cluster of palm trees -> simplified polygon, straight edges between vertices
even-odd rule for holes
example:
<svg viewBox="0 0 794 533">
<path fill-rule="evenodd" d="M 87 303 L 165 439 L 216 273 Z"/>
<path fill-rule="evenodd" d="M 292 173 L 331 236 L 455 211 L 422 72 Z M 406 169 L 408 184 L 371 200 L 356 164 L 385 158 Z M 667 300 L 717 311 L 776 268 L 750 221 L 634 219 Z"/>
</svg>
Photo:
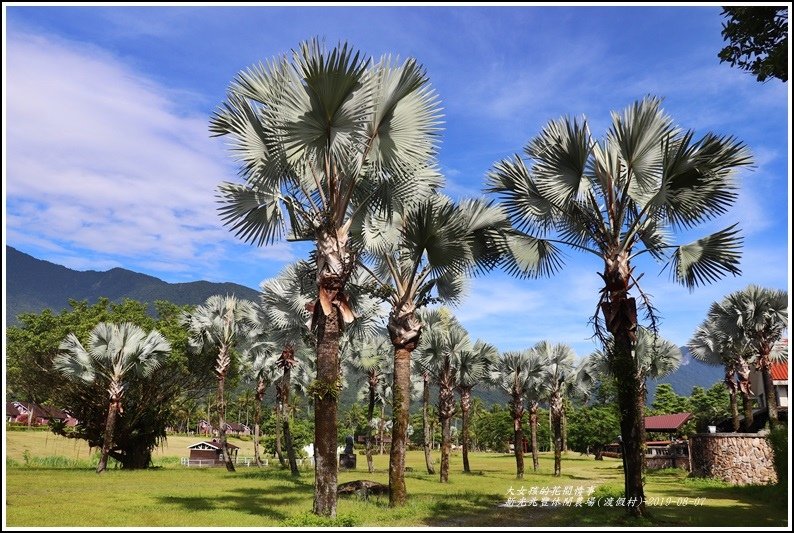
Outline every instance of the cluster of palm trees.
<svg viewBox="0 0 794 533">
<path fill-rule="evenodd" d="M 765 398 L 770 426 L 775 427 L 778 423 L 777 403 L 770 369 L 773 362 L 788 361 L 788 342 L 781 339 L 788 326 L 788 292 L 751 285 L 744 289 L 730 294 L 720 301 L 712 304 L 704 321 L 699 325 L 688 344 L 692 355 L 703 362 L 725 367 L 725 382 L 730 395 L 733 431 L 740 431 L 740 419 L 738 407 L 738 394 L 743 395 L 744 431 L 750 431 L 754 425 L 753 393 L 750 381 L 750 364 L 754 365 L 761 374 L 765 390 Z"/>
<path fill-rule="evenodd" d="M 313 241 L 312 259 L 283 288 L 292 308 L 279 316 L 265 301 L 258 314 L 276 313 L 266 319 L 272 331 L 243 350 L 279 355 L 282 377 L 296 373 L 289 350 L 313 352 L 306 391 L 315 411 L 315 513 L 331 517 L 336 513 L 337 459 L 337 397 L 342 385 L 342 351 L 358 342 L 350 333 L 365 314 L 357 311 L 369 301 L 388 303 L 387 331 L 392 346 L 390 391 L 393 421 L 390 460 L 390 504 L 401 505 L 406 501 L 404 473 L 412 365 L 418 362 L 425 390 L 432 379 L 440 385 L 439 413 L 442 423 L 442 481 L 449 444 L 449 424 L 456 387 L 467 405 L 472 385 L 486 365 L 475 358 L 494 359 L 495 350 L 484 343 L 473 343 L 453 326 L 436 335 L 431 317 L 418 314 L 429 303 L 459 302 L 469 278 L 498 266 L 521 279 L 554 275 L 563 265 L 561 245 L 592 254 L 603 265 L 601 289 L 592 319 L 602 345 L 605 368 L 616 379 L 626 462 L 626 499 L 638 502 L 629 512 L 643 514 L 645 500 L 642 485 L 644 377 L 650 372 L 635 356 L 642 338 L 637 311 L 644 311 L 652 339 L 656 337 L 656 313 L 632 262 L 644 253 L 666 264 L 675 280 L 691 289 L 739 271 L 741 237 L 735 225 L 685 245 L 673 244 L 674 230 L 690 229 L 727 211 L 738 195 L 734 171 L 752 162 L 747 150 L 738 140 L 709 133 L 700 138 L 680 127 L 662 110 L 660 98 L 646 97 L 613 116 L 605 138 L 593 139 L 586 119 L 565 118 L 549 122 L 519 155 L 495 164 L 487 177 L 486 190 L 498 203 L 469 200 L 455 203 L 438 192 L 444 184 L 436 160 L 441 108 L 423 67 L 413 59 L 370 58 L 343 42 L 331 49 L 316 39 L 301 44 L 293 53 L 241 71 L 230 84 L 226 100 L 211 118 L 211 133 L 228 137 L 244 183 L 224 183 L 219 187 L 222 221 L 243 240 L 262 247 L 283 239 Z M 555 448 L 559 448 L 561 392 L 573 375 L 570 349 L 548 344 L 498 358 L 503 387 L 511 396 L 513 414 L 519 421 L 527 398 L 531 416 L 541 396 L 548 398 L 554 414 Z M 213 318 L 198 320 L 195 312 L 187 320 L 197 349 L 211 342 L 218 350 L 216 369 L 221 410 L 224 378 L 232 361 L 228 347 L 235 336 L 260 330 L 249 305 L 239 302 L 207 311 Z M 521 461 L 521 426 L 516 424 L 516 461 Z M 546 373 L 541 392 L 533 380 Z M 219 328 L 210 335 L 202 327 Z M 411 361 L 416 349 L 422 359 Z"/>
</svg>

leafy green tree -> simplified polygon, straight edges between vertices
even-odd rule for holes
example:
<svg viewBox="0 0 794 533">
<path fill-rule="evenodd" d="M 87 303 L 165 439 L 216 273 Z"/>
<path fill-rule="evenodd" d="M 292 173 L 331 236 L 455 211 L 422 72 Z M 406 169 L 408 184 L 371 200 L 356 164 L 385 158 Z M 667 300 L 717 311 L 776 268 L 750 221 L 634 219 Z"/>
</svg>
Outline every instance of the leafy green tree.
<svg viewBox="0 0 794 533">
<path fill-rule="evenodd" d="M 720 62 L 729 62 L 731 66 L 736 66 L 755 75 L 759 82 L 763 82 L 772 76 L 786 83 L 788 76 L 788 6 L 734 6 L 723 8 L 722 14 L 726 19 L 722 26 L 722 37 L 728 43 L 719 53 Z"/>
<path fill-rule="evenodd" d="M 367 214 L 374 212 L 386 214 L 435 190 L 440 181 L 432 160 L 436 151 L 440 107 L 423 68 L 413 58 L 401 63 L 387 56 L 376 62 L 343 43 L 328 51 L 318 40 L 303 43 L 293 54 L 240 72 L 230 86 L 226 101 L 211 119 L 211 131 L 218 135 L 230 135 L 246 184 L 224 183 L 220 188 L 223 204 L 221 211 L 224 221 L 240 238 L 257 245 L 271 244 L 283 236 L 315 242 L 317 300 L 312 314 L 317 343 L 317 384 L 314 388 L 316 453 L 314 513 L 325 516 L 335 516 L 337 483 L 337 398 L 341 325 L 354 319 L 345 290 L 356 265 L 361 245 L 356 238 Z"/>
<path fill-rule="evenodd" d="M 99 464 L 96 471 L 100 473 L 106 470 L 109 454 L 114 442 L 114 433 L 117 417 L 123 413 L 122 402 L 127 384 L 133 375 L 147 377 L 161 366 L 171 348 L 167 340 L 156 329 L 147 333 L 136 325 L 128 322 L 117 324 L 102 322 L 93 328 L 89 336 L 89 349 L 84 348 L 80 341 L 74 333 L 70 333 L 58 346 L 62 353 L 53 360 L 53 367 L 69 379 L 90 385 L 100 380 L 106 383 L 106 389 L 110 398 Z"/>
<path fill-rule="evenodd" d="M 730 397 L 728 389 L 719 382 L 707 389 L 698 386 L 694 387 L 689 398 L 689 403 L 692 411 L 695 417 L 695 424 L 698 432 L 706 432 L 708 425 L 714 425 L 731 415 L 730 407 Z"/>
<path fill-rule="evenodd" d="M 613 115 L 605 140 L 592 139 L 586 119 L 565 118 L 550 122 L 524 149 L 531 162 L 527 164 L 519 156 L 497 163 L 488 178 L 488 191 L 497 195 L 509 214 L 515 230 L 504 234 L 505 266 L 509 272 L 523 277 L 553 274 L 562 263 L 558 243 L 591 254 L 603 263 L 603 284 L 593 320 L 597 335 L 605 340 L 607 331 L 615 344 L 607 359 L 617 382 L 623 440 L 626 447 L 626 498 L 638 504 L 626 508 L 630 514 L 641 515 L 646 511 L 642 480 L 643 458 L 643 386 L 636 360 L 632 356 L 638 329 L 637 302 L 631 292 L 637 293 L 653 330 L 656 322 L 650 298 L 641 290 L 632 260 L 645 253 L 668 264 L 675 280 L 691 289 L 730 274 L 738 274 L 741 239 L 735 225 L 685 245 L 672 244 L 672 230 L 694 227 L 726 212 L 736 199 L 735 170 L 752 162 L 744 145 L 736 139 L 709 133 L 696 141 L 692 131 L 678 127 L 662 109 L 660 98 L 648 97 Z"/>
<path fill-rule="evenodd" d="M 509 443 L 513 436 L 513 421 L 510 412 L 502 406 L 498 404 L 494 404 L 490 410 L 478 412 L 473 418 L 472 425 L 476 434 L 477 434 L 480 447 L 483 449 L 506 453 L 509 451 Z"/>
<path fill-rule="evenodd" d="M 662 383 L 657 386 L 655 394 L 654 400 L 651 406 L 653 410 L 659 414 L 669 414 L 687 412 L 691 410 L 691 406 L 687 397 L 679 396 L 673 389 L 672 385 L 667 383 Z"/>
<path fill-rule="evenodd" d="M 181 320 L 189 333 L 190 347 L 194 353 L 200 353 L 206 350 L 215 355 L 214 373 L 217 378 L 218 418 L 218 428 L 220 441 L 227 470 L 233 472 L 235 469 L 226 438 L 226 400 L 224 392 L 227 376 L 232 365 L 233 350 L 236 344 L 246 340 L 256 322 L 256 308 L 251 302 L 228 295 L 224 296 L 214 295 L 209 297 L 203 305 L 198 306 L 192 311 L 184 313 Z"/>
<path fill-rule="evenodd" d="M 570 413 L 569 420 L 568 438 L 572 449 L 582 453 L 593 453 L 596 460 L 602 460 L 602 453 L 606 445 L 615 441 L 620 432 L 619 419 L 614 404 L 601 406 L 584 406 L 574 410 Z"/>
</svg>

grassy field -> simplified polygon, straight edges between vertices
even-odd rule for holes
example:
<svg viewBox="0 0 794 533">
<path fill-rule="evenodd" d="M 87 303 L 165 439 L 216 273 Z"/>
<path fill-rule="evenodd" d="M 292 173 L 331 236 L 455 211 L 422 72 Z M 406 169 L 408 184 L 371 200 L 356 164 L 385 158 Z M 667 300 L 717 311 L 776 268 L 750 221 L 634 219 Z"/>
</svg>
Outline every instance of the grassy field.
<svg viewBox="0 0 794 533">
<path fill-rule="evenodd" d="M 552 477 L 552 456 L 542 453 L 540 471 L 532 474 L 530 457 L 524 481 L 515 481 L 515 461 L 510 455 L 480 453 L 471 455 L 473 474 L 463 475 L 460 454 L 452 454 L 450 483 L 443 485 L 425 472 L 423 454 L 411 451 L 407 459 L 407 486 L 410 496 L 409 506 L 389 510 L 387 497 L 367 500 L 340 499 L 336 521 L 323 521 L 311 515 L 313 479 L 309 468 L 297 479 L 276 467 L 262 469 L 241 467 L 234 474 L 221 469 L 188 469 L 179 465 L 178 457 L 187 455 L 186 446 L 198 439 L 174 436 L 156 453 L 155 462 L 160 467 L 144 471 L 111 470 L 99 477 L 92 470 L 87 446 L 42 432 L 7 432 L 6 505 L 6 525 L 19 527 L 150 526 L 225 527 L 334 525 L 341 526 L 587 526 L 612 525 L 705 526 L 786 526 L 788 498 L 775 487 L 732 487 L 710 480 L 685 479 L 685 472 L 668 470 L 647 474 L 646 495 L 666 504 L 652 507 L 652 520 L 627 521 L 620 507 L 504 507 L 510 490 L 549 490 L 582 487 L 586 494 L 590 486 L 602 503 L 608 496 L 619 496 L 622 480 L 619 461 L 607 459 L 601 462 L 571 452 L 563 457 L 562 478 Z M 363 478 L 388 483 L 388 455 L 375 456 L 376 472 L 367 474 L 364 456 L 359 456 L 359 470 L 339 473 L 340 482 Z M 236 441 L 241 456 L 252 454 L 252 443 Z"/>
</svg>

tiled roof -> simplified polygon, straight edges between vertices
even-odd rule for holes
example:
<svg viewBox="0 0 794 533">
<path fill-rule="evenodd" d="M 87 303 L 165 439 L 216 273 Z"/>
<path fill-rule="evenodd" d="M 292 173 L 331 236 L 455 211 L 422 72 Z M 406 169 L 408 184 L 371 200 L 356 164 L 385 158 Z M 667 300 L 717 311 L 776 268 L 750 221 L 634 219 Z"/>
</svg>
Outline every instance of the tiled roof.
<svg viewBox="0 0 794 533">
<path fill-rule="evenodd" d="M 781 362 L 779 363 L 773 363 L 771 367 L 771 376 L 774 381 L 788 381 L 788 364 L 785 362 Z"/>
<path fill-rule="evenodd" d="M 216 449 L 220 449 L 220 442 L 215 440 L 211 441 L 213 442 L 205 441 L 198 442 L 187 447 L 192 448 L 198 446 L 202 444 L 208 445 Z M 238 449 L 239 447 L 227 442 L 227 446 L 232 449 Z"/>
<path fill-rule="evenodd" d="M 645 427 L 646 431 L 676 431 L 688 421 L 693 415 L 687 412 L 685 413 L 680 413 L 645 417 Z"/>
</svg>

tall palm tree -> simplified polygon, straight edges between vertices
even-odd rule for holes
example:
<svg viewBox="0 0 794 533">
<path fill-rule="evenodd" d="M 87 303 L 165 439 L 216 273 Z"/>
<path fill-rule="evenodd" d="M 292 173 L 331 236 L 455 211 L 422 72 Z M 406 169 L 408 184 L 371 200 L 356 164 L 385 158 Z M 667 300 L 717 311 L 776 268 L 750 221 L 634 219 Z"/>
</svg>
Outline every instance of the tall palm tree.
<svg viewBox="0 0 794 533">
<path fill-rule="evenodd" d="M 488 189 L 500 198 L 512 221 L 514 230 L 505 234 L 503 245 L 507 253 L 504 264 L 509 272 L 523 277 L 553 274 L 562 264 L 558 243 L 592 254 L 603 263 L 603 284 L 593 320 L 597 334 L 604 339 L 607 332 L 613 336 L 615 349 L 609 354 L 609 363 L 618 382 L 621 430 L 626 449 L 626 478 L 628 512 L 637 516 L 646 512 L 642 480 L 644 431 L 639 372 L 632 355 L 638 326 L 637 303 L 632 293 L 638 294 L 652 328 L 656 319 L 649 296 L 641 290 L 632 260 L 645 252 L 658 260 L 667 262 L 676 281 L 691 289 L 730 274 L 738 275 L 741 240 L 736 224 L 683 246 L 672 244 L 672 230 L 694 227 L 727 211 L 737 198 L 736 169 L 752 164 L 748 151 L 737 139 L 708 133 L 696 141 L 693 131 L 677 127 L 661 107 L 661 99 L 650 96 L 613 115 L 605 140 L 593 140 L 586 119 L 565 118 L 552 121 L 525 147 L 529 165 L 519 155 L 496 164 L 488 177 Z"/>
<path fill-rule="evenodd" d="M 787 291 L 760 287 L 755 285 L 750 285 L 744 289 L 731 293 L 715 309 L 715 319 L 719 325 L 730 337 L 743 339 L 752 353 L 756 369 L 761 372 L 765 390 L 765 401 L 768 410 L 770 427 L 778 426 L 777 402 L 771 375 L 771 366 L 774 362 L 787 360 L 787 344 L 778 342 L 788 327 L 788 296 Z"/>
<path fill-rule="evenodd" d="M 570 380 L 573 375 L 575 356 L 574 350 L 570 346 L 561 343 L 553 344 L 547 341 L 541 341 L 533 349 L 543 360 L 543 372 L 540 378 L 546 393 L 544 397 L 548 398 L 553 436 L 554 454 L 554 476 L 559 477 L 561 473 L 562 432 L 563 402 L 563 393 L 566 387 L 566 380 Z"/>
<path fill-rule="evenodd" d="M 752 426 L 753 420 L 752 405 L 749 401 L 751 394 L 749 379 L 749 367 L 747 363 L 749 348 L 747 343 L 742 339 L 733 339 L 720 327 L 716 318 L 719 304 L 715 302 L 711 307 L 706 319 L 698 327 L 687 345 L 691 354 L 697 359 L 707 364 L 723 366 L 725 372 L 724 381 L 729 392 L 733 431 L 738 432 L 740 428 L 740 421 L 737 395 L 741 392 L 745 399 L 745 423 L 748 429 Z M 737 382 L 736 375 L 744 366 L 747 370 L 746 375 L 747 379 Z"/>
<path fill-rule="evenodd" d="M 516 462 L 516 479 L 523 479 L 524 472 L 523 447 L 524 436 L 523 432 L 524 398 L 533 379 L 540 375 L 541 366 L 533 366 L 539 359 L 531 356 L 531 349 L 519 352 L 508 352 L 503 354 L 495 370 L 494 378 L 505 392 L 510 395 L 510 411 L 513 418 L 514 428 L 514 451 Z"/>
<path fill-rule="evenodd" d="M 646 402 L 647 391 L 646 384 L 647 379 L 659 379 L 672 373 L 680 366 L 682 355 L 679 347 L 672 342 L 661 337 L 648 329 L 640 327 L 636 332 L 636 340 L 632 354 L 636 366 L 638 379 L 638 392 L 643 408 Z M 604 340 L 604 349 L 596 351 L 588 356 L 575 379 L 592 383 L 596 381 L 601 381 L 608 376 L 615 377 L 611 354 L 615 349 L 615 342 L 611 337 Z M 630 478 L 624 476 L 624 489 L 627 494 L 631 491 L 630 484 Z M 622 453 L 626 459 L 629 452 L 624 439 Z M 645 435 L 643 415 L 642 428 L 643 440 Z M 644 458 L 644 439 L 641 451 Z M 578 386 L 582 388 L 587 386 L 580 382 Z"/>
<path fill-rule="evenodd" d="M 391 344 L 385 332 L 381 336 L 367 342 L 359 342 L 357 347 L 353 350 L 354 356 L 347 359 L 350 366 L 364 377 L 364 395 L 367 399 L 368 408 L 367 413 L 367 433 L 365 439 L 365 444 L 367 463 L 369 473 L 374 472 L 373 455 L 373 422 L 376 403 L 384 399 L 378 396 L 379 388 L 389 372 L 389 364 L 387 360 L 392 350 Z"/>
<path fill-rule="evenodd" d="M 498 362 L 499 352 L 494 346 L 478 339 L 470 350 L 461 350 L 453 363 L 454 380 L 460 399 L 462 423 L 462 433 L 461 437 L 462 445 L 463 467 L 465 473 L 471 473 L 468 454 L 470 445 L 469 433 L 470 415 L 472 403 L 472 389 L 478 385 L 487 385 L 493 370 Z"/>
<path fill-rule="evenodd" d="M 441 441 L 440 482 L 447 483 L 449 478 L 449 458 L 451 447 L 451 420 L 455 412 L 455 362 L 460 358 L 462 353 L 472 349 L 471 341 L 465 329 L 446 308 L 431 310 L 421 315 L 429 317 L 427 322 L 434 325 L 424 333 L 417 350 L 417 366 L 430 373 L 439 388 L 438 412 L 441 429 Z"/>
<path fill-rule="evenodd" d="M 254 410 L 254 415 L 253 419 L 254 427 L 254 460 L 256 465 L 260 467 L 264 464 L 261 458 L 259 445 L 260 435 L 261 409 L 267 389 L 279 378 L 278 372 L 277 361 L 278 355 L 274 353 L 269 345 L 263 346 L 266 343 L 260 343 L 257 350 L 251 354 L 250 366 L 247 373 L 255 381 Z"/>
<path fill-rule="evenodd" d="M 213 295 L 191 312 L 184 312 L 180 319 L 183 326 L 187 328 L 189 335 L 189 348 L 195 353 L 199 353 L 206 349 L 216 353 L 214 370 L 217 378 L 217 408 L 219 424 L 219 437 L 227 470 L 233 472 L 235 469 L 226 438 L 226 416 L 225 383 L 232 364 L 232 353 L 238 343 L 247 342 L 255 327 L 257 315 L 256 306 L 250 301 L 237 298 L 233 295 Z"/>
<path fill-rule="evenodd" d="M 548 362 L 545 354 L 533 348 L 523 352 L 525 359 L 523 367 L 526 379 L 524 386 L 529 415 L 530 437 L 530 449 L 533 461 L 533 471 L 537 472 L 539 467 L 538 442 L 537 438 L 539 421 L 538 416 L 541 401 L 548 400 L 547 382 Z"/>
<path fill-rule="evenodd" d="M 153 330 L 147 333 L 138 326 L 127 322 L 119 324 L 101 322 L 92 329 L 89 336 L 89 347 L 87 351 L 73 332 L 67 335 L 59 346 L 60 353 L 53 361 L 54 368 L 70 380 L 92 385 L 98 378 L 107 382 L 107 390 L 110 398 L 100 459 L 96 472 L 101 473 L 106 470 L 108 458 L 112 447 L 117 416 L 123 414 L 122 401 L 127 383 L 132 376 L 148 377 L 161 365 L 171 350 L 170 344 L 160 332 Z"/>
<path fill-rule="evenodd" d="M 394 390 L 393 419 L 394 427 L 390 456 L 390 506 L 404 505 L 407 497 L 404 477 L 407 427 L 409 419 L 409 395 L 411 356 L 418 344 L 423 326 L 415 312 L 431 300 L 443 303 L 455 303 L 460 299 L 468 275 L 476 269 L 484 270 L 495 264 L 499 253 L 490 245 L 498 237 L 497 228 L 506 224 L 506 219 L 501 211 L 479 201 L 469 200 L 456 205 L 442 195 L 433 195 L 394 213 L 390 217 L 369 215 L 362 227 L 363 250 L 374 265 L 372 269 L 367 268 L 378 291 L 391 306 L 388 329 L 394 348 Z"/>
<path fill-rule="evenodd" d="M 423 68 L 413 58 L 400 63 L 388 55 L 375 62 L 343 42 L 331 50 L 315 39 L 304 43 L 289 58 L 285 56 L 240 72 L 230 86 L 226 101 L 211 119 L 211 131 L 218 135 L 230 135 L 246 184 L 226 183 L 220 186 L 223 220 L 243 239 L 257 245 L 271 244 L 285 235 L 315 242 L 317 299 L 312 316 L 317 335 L 318 374 L 312 392 L 315 404 L 315 514 L 327 516 L 336 515 L 337 460 L 336 395 L 339 369 L 338 356 L 341 322 L 348 323 L 354 318 L 344 289 L 356 264 L 357 252 L 350 230 L 370 211 L 385 212 L 436 189 L 437 173 L 431 169 L 438 138 L 439 106 Z"/>
</svg>

